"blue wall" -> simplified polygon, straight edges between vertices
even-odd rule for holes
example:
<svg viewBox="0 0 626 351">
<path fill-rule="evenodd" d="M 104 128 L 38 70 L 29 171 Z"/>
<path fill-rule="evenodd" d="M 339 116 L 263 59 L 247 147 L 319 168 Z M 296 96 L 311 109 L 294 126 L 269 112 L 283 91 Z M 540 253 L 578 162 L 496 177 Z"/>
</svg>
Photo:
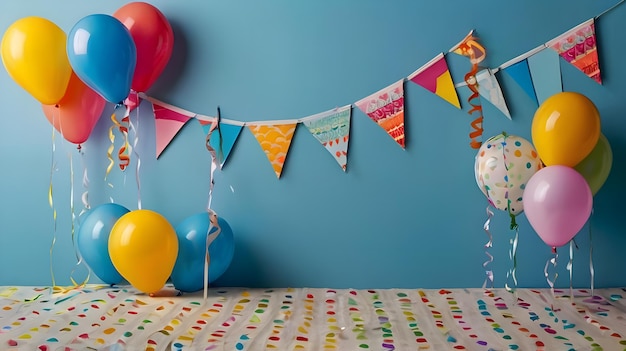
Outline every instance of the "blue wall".
<svg viewBox="0 0 626 351">
<path fill-rule="evenodd" d="M 398 287 L 479 287 L 484 281 L 486 200 L 474 182 L 474 151 L 468 145 L 469 115 L 411 82 L 405 84 L 407 148 L 403 150 L 359 110 L 354 109 L 347 172 L 343 173 L 334 160 L 301 125 L 296 132 L 281 180 L 277 179 L 261 149 L 249 131 L 244 130 L 223 171 L 216 173 L 213 208 L 230 223 L 236 236 L 236 256 L 228 272 L 216 282 L 222 285 L 269 286 Z M 178 107 L 213 116 L 219 104 L 224 118 L 246 121 L 300 118 L 354 102 L 405 77 L 439 53 L 448 50 L 474 28 L 488 51 L 485 66 L 494 67 L 547 41 L 615 4 L 617 0 L 579 1 L 393 1 L 154 1 L 174 27 L 176 39 L 173 58 L 149 94 Z M 157 162 L 154 157 L 154 123 L 150 117 L 150 104 L 141 104 L 138 149 L 141 161 L 138 189 L 134 166 L 123 174 L 116 167 L 107 178 L 115 188 L 105 186 L 110 105 L 84 146 L 84 158 L 57 134 L 53 146 L 52 133 L 38 102 L 11 80 L 4 68 L 0 73 L 0 103 L 3 108 L 0 125 L 0 284 L 51 285 L 51 265 L 57 285 L 85 277 L 85 266 L 77 266 L 72 242 L 71 191 L 73 186 L 75 213 L 81 210 L 82 163 L 89 174 L 89 202 L 94 206 L 111 200 L 135 210 L 141 198 L 142 207 L 160 212 L 174 224 L 205 209 L 209 186 L 210 157 L 204 147 L 204 134 L 195 120 L 187 124 Z M 596 23 L 604 82 L 600 86 L 570 66 L 563 67 L 563 89 L 584 93 L 596 103 L 602 116 L 602 131 L 610 141 L 615 159 L 610 177 L 594 199 L 594 213 L 589 225 L 577 236 L 572 283 L 579 288 L 590 286 L 590 245 L 594 249 L 595 287 L 626 285 L 626 237 L 622 220 L 626 146 L 624 112 L 626 91 L 623 36 L 626 11 L 626 4 L 600 17 Z M 2 33 L 17 18 L 33 15 L 46 17 L 68 32 L 79 19 L 94 12 L 111 14 L 126 2 L 117 0 L 103 2 L 25 0 L 3 4 L 0 19 Z M 485 137 L 506 131 L 530 139 L 530 126 L 536 106 L 507 75 L 500 78 L 513 118 L 512 122 L 485 103 Z M 551 251 L 534 232 L 523 215 L 519 215 L 520 233 L 517 268 L 519 287 L 548 287 L 543 270 Z M 508 253 L 512 236 L 507 213 L 496 211 L 492 224 L 495 286 L 503 286 L 511 263 Z M 559 250 L 557 286 L 569 286 L 567 246 Z M 459 82 L 469 67 L 467 59 L 448 54 L 453 78 Z M 48 200 L 48 187 L 53 183 L 56 227 Z M 70 156 L 74 167 L 74 184 L 70 180 Z M 464 102 L 468 91 L 459 89 Z"/>
</svg>

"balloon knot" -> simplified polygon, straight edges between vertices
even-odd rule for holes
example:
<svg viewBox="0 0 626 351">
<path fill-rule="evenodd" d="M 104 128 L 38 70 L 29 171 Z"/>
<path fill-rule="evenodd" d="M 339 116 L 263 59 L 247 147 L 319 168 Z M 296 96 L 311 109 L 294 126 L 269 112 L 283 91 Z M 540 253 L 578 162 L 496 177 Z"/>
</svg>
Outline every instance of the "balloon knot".
<svg viewBox="0 0 626 351">
<path fill-rule="evenodd" d="M 518 224 L 516 222 L 515 216 L 514 214 L 509 212 L 509 213 L 511 220 L 510 225 L 510 229 L 513 230 L 518 228 Z"/>
<path fill-rule="evenodd" d="M 553 253 L 551 254 L 556 254 L 557 252 L 557 250 L 555 246 L 553 246 L 551 252 Z"/>
<path fill-rule="evenodd" d="M 77 150 L 81 151 L 80 150 L 82 149 L 82 145 L 80 144 L 77 145 Z"/>
</svg>

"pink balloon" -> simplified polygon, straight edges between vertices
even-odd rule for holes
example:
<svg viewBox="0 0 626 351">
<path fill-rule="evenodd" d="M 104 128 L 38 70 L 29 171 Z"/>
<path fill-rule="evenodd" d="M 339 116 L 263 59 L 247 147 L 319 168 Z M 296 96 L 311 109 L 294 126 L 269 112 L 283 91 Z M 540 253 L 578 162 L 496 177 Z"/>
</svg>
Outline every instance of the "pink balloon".
<svg viewBox="0 0 626 351">
<path fill-rule="evenodd" d="M 560 247 L 569 242 L 582 228 L 589 218 L 592 209 L 593 201 L 592 193 L 588 184 L 584 177 L 574 169 L 564 165 L 553 165 L 544 168 L 535 173 L 527 183 L 524 193 L 524 211 L 532 227 L 546 244 L 552 247 Z"/>
</svg>

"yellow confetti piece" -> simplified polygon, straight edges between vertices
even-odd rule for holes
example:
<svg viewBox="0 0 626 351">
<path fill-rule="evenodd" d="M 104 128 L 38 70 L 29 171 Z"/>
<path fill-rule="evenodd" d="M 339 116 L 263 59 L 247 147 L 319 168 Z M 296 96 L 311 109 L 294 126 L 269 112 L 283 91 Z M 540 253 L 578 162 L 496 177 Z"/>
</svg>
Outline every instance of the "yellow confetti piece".
<svg viewBox="0 0 626 351">
<path fill-rule="evenodd" d="M 115 332 L 115 328 L 109 328 L 105 330 L 104 329 L 104 334 L 108 334 L 107 335 L 114 333 L 112 332 Z"/>
<path fill-rule="evenodd" d="M 176 319 L 175 319 L 171 321 L 171 324 L 175 325 L 179 325 L 180 323 L 180 321 Z"/>
<path fill-rule="evenodd" d="M 246 297 L 250 296 L 250 293 L 248 291 L 244 291 L 243 293 L 242 291 L 242 296 Z"/>
<path fill-rule="evenodd" d="M 145 350 L 148 351 L 155 351 L 155 348 L 149 346 L 148 348 L 147 346 Z"/>
<path fill-rule="evenodd" d="M 186 336 L 182 335 L 184 336 L 181 336 L 177 339 L 181 340 L 188 341 L 192 341 L 195 339 L 192 337 Z"/>
<path fill-rule="evenodd" d="M 4 297 L 7 298 L 14 294 L 14 293 L 18 291 L 18 288 L 14 287 L 10 287 L 0 292 L 0 297 Z"/>
<path fill-rule="evenodd" d="M 175 330 L 174 329 L 171 325 L 168 325 L 164 327 L 164 330 L 171 331 Z"/>
<path fill-rule="evenodd" d="M 304 327 L 300 326 L 299 328 L 298 326 L 298 331 L 305 334 L 308 334 L 308 329 L 307 331 Z"/>
<path fill-rule="evenodd" d="M 23 334 L 18 337 L 20 339 L 31 339 L 31 335 L 29 334 Z"/>
<path fill-rule="evenodd" d="M 104 345 L 105 341 L 105 340 L 101 338 L 97 338 L 96 341 L 97 344 Z"/>
<path fill-rule="evenodd" d="M 337 318 L 331 317 L 326 320 L 330 323 L 336 323 L 337 320 L 335 319 Z"/>
<path fill-rule="evenodd" d="M 30 331 L 35 332 L 37 332 L 39 329 L 36 327 L 32 328 L 31 327 Z"/>
<path fill-rule="evenodd" d="M 9 306 L 5 306 L 4 308 L 3 306 L 3 310 L 10 310 L 13 308 Z"/>
</svg>

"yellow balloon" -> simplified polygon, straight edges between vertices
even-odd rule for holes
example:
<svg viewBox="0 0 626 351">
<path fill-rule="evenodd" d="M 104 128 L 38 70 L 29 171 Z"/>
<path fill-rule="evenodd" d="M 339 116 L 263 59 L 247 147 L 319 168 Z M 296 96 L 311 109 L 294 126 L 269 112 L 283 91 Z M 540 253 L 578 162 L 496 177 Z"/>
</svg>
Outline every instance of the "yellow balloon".
<svg viewBox="0 0 626 351">
<path fill-rule="evenodd" d="M 155 293 L 164 286 L 172 271 L 178 255 L 178 240 L 174 227 L 161 215 L 151 210 L 136 210 L 127 213 L 118 219 L 112 228 L 109 235 L 108 248 L 111 261 L 119 273 L 135 288 L 146 293 Z"/>
<path fill-rule="evenodd" d="M 546 166 L 555 165 L 561 165 L 573 167 L 583 160 L 593 150 L 599 139 L 601 127 L 599 112 L 591 100 L 582 94 L 574 92 L 562 92 L 554 95 L 545 100 L 536 111 L 532 123 L 532 141 L 539 156 Z"/>
<path fill-rule="evenodd" d="M 66 35 L 64 31 L 52 22 L 44 18 L 33 16 L 29 16 L 18 20 L 9 26 L 3 36 L 0 49 L 3 63 L 5 68 L 13 80 L 43 104 L 49 105 L 58 103 L 64 95 L 68 85 L 72 71 L 66 51 Z"/>
</svg>

